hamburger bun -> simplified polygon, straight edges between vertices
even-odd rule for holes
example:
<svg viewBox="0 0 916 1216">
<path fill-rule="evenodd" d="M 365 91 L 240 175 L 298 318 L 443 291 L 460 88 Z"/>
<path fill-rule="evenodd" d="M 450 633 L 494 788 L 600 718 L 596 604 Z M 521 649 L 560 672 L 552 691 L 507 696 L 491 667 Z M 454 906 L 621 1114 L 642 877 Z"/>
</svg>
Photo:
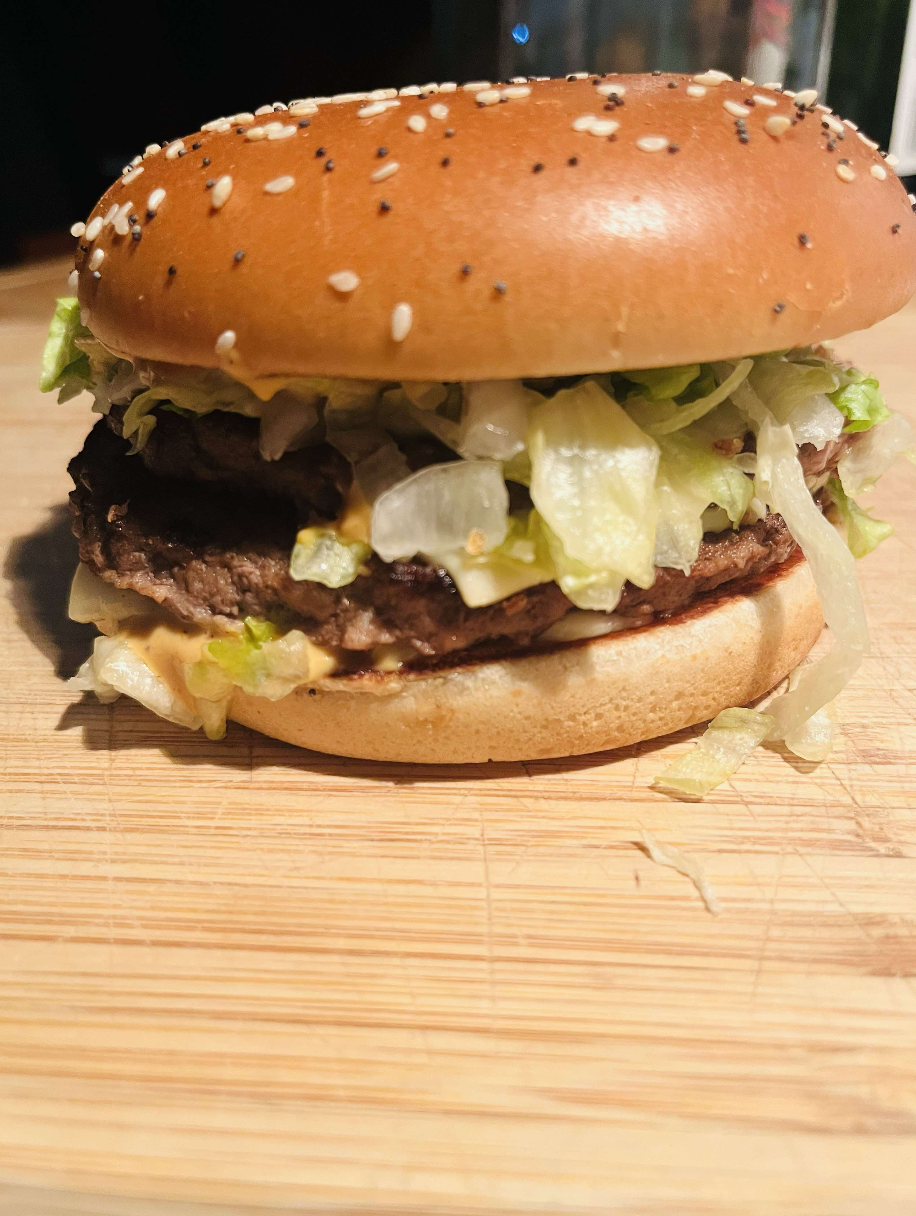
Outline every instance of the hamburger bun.
<svg viewBox="0 0 916 1216">
<path fill-rule="evenodd" d="M 117 204 L 122 216 L 79 244 L 79 298 L 94 334 L 116 353 L 177 364 L 220 366 L 216 340 L 228 330 L 236 340 L 222 355 L 240 376 L 309 375 L 400 380 L 472 380 L 563 375 L 708 361 L 809 344 L 872 324 L 901 307 L 916 289 L 916 228 L 905 191 L 872 143 L 803 96 L 716 78 L 662 74 L 531 82 L 506 101 L 482 88 L 399 97 L 385 110 L 364 95 L 257 116 L 244 115 L 146 156 L 104 195 L 90 217 L 105 220 Z M 410 331 L 395 341 L 391 319 L 398 305 L 409 305 Z M 596 135 L 572 125 L 585 114 L 619 127 Z M 329 278 L 346 270 L 360 280 L 351 291 L 332 287 Z M 278 139 L 262 134 L 270 121 L 292 132 Z M 623 92 L 619 106 L 599 86 Z"/>
<path fill-rule="evenodd" d="M 337 678 L 310 692 L 305 687 L 276 702 L 235 690 L 228 717 L 270 736 L 311 750 L 369 759 L 433 764 L 525 760 L 596 752 L 654 738 L 710 718 L 726 707 L 746 704 L 770 690 L 804 658 L 820 634 L 823 621 L 808 564 L 798 553 L 743 593 L 714 595 L 671 621 L 514 657 L 448 665 L 431 672 L 379 673 Z"/>
</svg>

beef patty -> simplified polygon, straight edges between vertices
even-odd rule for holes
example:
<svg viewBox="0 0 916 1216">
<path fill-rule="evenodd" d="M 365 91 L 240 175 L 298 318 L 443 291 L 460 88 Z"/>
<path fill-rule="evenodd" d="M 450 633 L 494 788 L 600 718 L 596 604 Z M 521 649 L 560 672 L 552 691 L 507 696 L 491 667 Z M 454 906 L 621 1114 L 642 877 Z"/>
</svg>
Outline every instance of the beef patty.
<svg viewBox="0 0 916 1216">
<path fill-rule="evenodd" d="M 68 468 L 76 486 L 70 497 L 82 562 L 113 585 L 149 596 L 186 623 L 219 629 L 248 615 L 275 620 L 301 629 L 318 644 L 364 651 L 380 644 L 408 642 L 425 656 L 439 656 L 496 640 L 508 650 L 525 646 L 574 607 L 555 583 L 539 584 L 488 607 L 467 608 L 445 570 L 419 561 L 385 563 L 373 555 L 367 563 L 368 572 L 340 590 L 289 577 L 288 562 L 305 501 L 322 510 L 332 502 L 324 493 L 342 471 L 328 448 L 294 454 L 298 491 L 291 492 L 286 475 L 270 483 L 271 474 L 247 476 L 253 453 L 226 452 L 223 473 L 231 463 L 237 472 L 208 479 L 191 459 L 164 461 L 162 448 L 144 460 L 126 456 L 129 444 L 100 420 Z M 722 584 L 755 578 L 786 559 L 796 546 L 780 516 L 771 515 L 754 525 L 705 537 L 690 574 L 659 568 L 654 586 L 645 590 L 626 583 L 617 611 L 643 622 L 676 613 Z M 338 501 L 343 483 L 336 480 Z"/>
</svg>

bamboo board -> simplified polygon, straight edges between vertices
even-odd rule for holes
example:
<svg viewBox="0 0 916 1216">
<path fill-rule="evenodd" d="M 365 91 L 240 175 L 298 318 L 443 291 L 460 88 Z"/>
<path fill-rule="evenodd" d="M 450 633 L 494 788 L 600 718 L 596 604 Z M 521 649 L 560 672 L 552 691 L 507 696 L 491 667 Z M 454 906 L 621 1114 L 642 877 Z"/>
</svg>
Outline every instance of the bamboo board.
<svg viewBox="0 0 916 1216">
<path fill-rule="evenodd" d="M 916 514 L 912 468 L 901 462 L 876 492 L 877 514 L 894 519 L 898 533 L 860 567 L 874 635 L 874 651 L 840 702 L 845 731 L 834 757 L 817 767 L 765 750 L 702 805 L 674 802 L 650 790 L 651 779 L 697 732 L 607 755 L 441 771 L 343 760 L 298 751 L 235 726 L 216 744 L 154 718 L 133 703 L 83 704 L 57 677 L 83 658 L 91 632 L 63 615 L 75 550 L 62 507 L 69 486 L 64 467 L 92 421 L 83 400 L 62 406 L 35 391 L 36 364 L 53 296 L 63 288 L 65 269 L 57 263 L 0 277 L 3 491 L 0 504 L 8 592 L 2 603 L 0 848 L 0 1210 L 7 1216 L 236 1216 L 254 1212 L 441 1213 L 458 1216 L 534 1213 L 869 1216 L 916 1212 Z M 916 307 L 840 345 L 880 377 L 889 400 L 916 418 Z M 642 828 L 698 857 L 725 910 L 714 920 L 684 877 L 652 864 L 634 845 Z"/>
</svg>

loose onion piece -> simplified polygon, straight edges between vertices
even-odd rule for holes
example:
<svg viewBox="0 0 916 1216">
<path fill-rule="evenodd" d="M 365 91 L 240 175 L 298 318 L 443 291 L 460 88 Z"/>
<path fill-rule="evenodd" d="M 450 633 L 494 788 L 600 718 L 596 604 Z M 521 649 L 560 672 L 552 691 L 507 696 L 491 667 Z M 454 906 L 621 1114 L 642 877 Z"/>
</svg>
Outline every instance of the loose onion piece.
<svg viewBox="0 0 916 1216">
<path fill-rule="evenodd" d="M 528 424 L 529 400 L 536 402 L 542 399 L 540 395 L 526 389 L 520 380 L 498 381 L 466 382 L 463 386 L 464 403 L 459 450 L 466 459 L 487 458 L 505 461 L 525 449 Z"/>
<path fill-rule="evenodd" d="M 899 413 L 892 411 L 889 418 L 861 435 L 839 462 L 838 471 L 844 491 L 852 497 L 873 486 L 901 454 L 913 451 L 916 440 L 910 423 Z"/>
<path fill-rule="evenodd" d="M 661 843 L 643 828 L 640 833 L 644 847 L 651 860 L 657 864 L 675 869 L 679 873 L 690 879 L 696 888 L 708 911 L 715 916 L 720 916 L 722 909 L 718 900 L 697 860 L 670 846 Z"/>
</svg>

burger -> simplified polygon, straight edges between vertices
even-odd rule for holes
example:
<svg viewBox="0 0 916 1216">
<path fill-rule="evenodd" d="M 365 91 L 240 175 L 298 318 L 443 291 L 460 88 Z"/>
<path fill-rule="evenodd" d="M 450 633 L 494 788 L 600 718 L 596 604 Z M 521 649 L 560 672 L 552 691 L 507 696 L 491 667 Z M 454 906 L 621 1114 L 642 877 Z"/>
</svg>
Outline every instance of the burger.
<svg viewBox="0 0 916 1216">
<path fill-rule="evenodd" d="M 73 526 L 80 546 L 70 614 L 100 628 L 94 652 L 73 682 L 106 701 L 126 693 L 166 719 L 220 738 L 228 718 L 311 750 L 384 760 L 446 763 L 562 756 L 619 747 L 715 718 L 680 778 L 683 789 L 710 789 L 765 735 L 813 756 L 830 733 L 825 709 L 854 672 L 868 645 L 854 563 L 891 530 L 854 501 L 914 439 L 906 421 L 888 410 L 875 379 L 839 359 L 823 342 L 887 317 L 916 291 L 916 218 L 888 155 L 816 97 L 711 72 L 452 83 L 300 99 L 208 121 L 193 135 L 144 149 L 80 224 L 70 294 L 58 302 L 44 356 L 42 389 L 92 393 L 99 418 L 71 465 Z M 762 712 L 745 708 L 798 669 L 827 620 L 834 644 Z"/>
</svg>

